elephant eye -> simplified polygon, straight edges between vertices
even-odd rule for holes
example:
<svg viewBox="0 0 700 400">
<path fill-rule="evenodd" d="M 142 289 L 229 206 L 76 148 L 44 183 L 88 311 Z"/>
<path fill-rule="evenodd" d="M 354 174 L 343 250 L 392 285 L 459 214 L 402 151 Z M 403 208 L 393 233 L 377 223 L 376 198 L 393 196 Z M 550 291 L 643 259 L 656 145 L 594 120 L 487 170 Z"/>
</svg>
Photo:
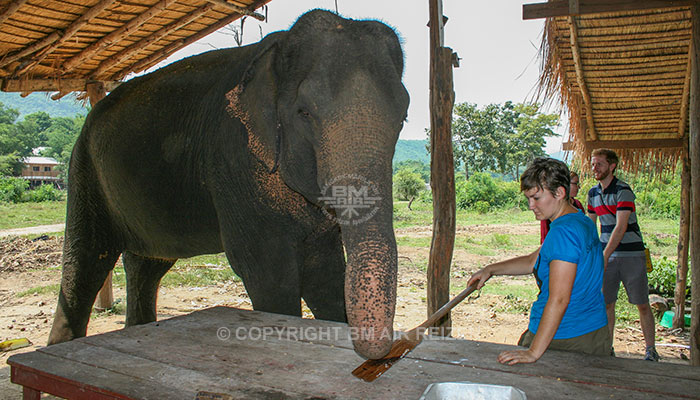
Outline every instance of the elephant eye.
<svg viewBox="0 0 700 400">
<path fill-rule="evenodd" d="M 311 114 L 307 111 L 303 109 L 299 109 L 298 112 L 298 114 L 302 117 L 306 119 L 310 119 L 311 118 Z"/>
</svg>

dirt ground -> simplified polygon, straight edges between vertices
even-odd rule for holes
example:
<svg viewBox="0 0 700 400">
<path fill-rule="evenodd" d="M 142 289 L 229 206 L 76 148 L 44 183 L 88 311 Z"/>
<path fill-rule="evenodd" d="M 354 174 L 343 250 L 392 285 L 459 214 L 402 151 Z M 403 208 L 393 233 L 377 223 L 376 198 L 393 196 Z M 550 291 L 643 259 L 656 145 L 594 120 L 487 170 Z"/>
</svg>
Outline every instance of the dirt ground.
<svg viewBox="0 0 700 400">
<path fill-rule="evenodd" d="M 60 283 L 62 237 L 47 237 L 33 241 L 24 237 L 10 237 L 0 239 L 0 341 L 26 337 L 34 344 L 30 347 L 0 354 L 0 398 L 20 398 L 19 388 L 9 382 L 9 369 L 5 362 L 10 355 L 35 349 L 46 344 L 52 320 L 56 299 L 54 294 L 41 293 L 16 296 L 27 289 Z M 513 299 L 483 293 L 478 296 L 473 295 L 452 311 L 453 336 L 465 339 L 510 344 L 515 344 L 528 322 L 528 311 L 516 313 L 500 311 L 513 305 Z M 164 288 L 159 289 L 158 318 L 163 319 L 218 305 L 251 309 L 251 305 L 241 282 L 229 281 L 212 286 Z M 426 276 L 416 265 L 416 260 L 427 260 L 429 249 L 399 246 L 399 269 L 397 307 L 394 327 L 399 330 L 408 330 L 421 323 L 426 317 Z M 663 362 L 687 364 L 689 338 L 687 333 L 672 331 L 657 325 L 657 347 Z M 454 255 L 451 279 L 452 287 L 464 287 L 469 276 L 483 265 L 504 258 L 505 254 L 491 257 L 474 255 L 458 248 Z M 643 358 L 644 346 L 638 321 L 632 324 L 617 324 L 614 345 L 618 357 Z M 93 314 L 88 330 L 89 335 L 124 328 L 125 315 L 104 312 Z M 458 228 L 458 234 L 468 231 L 470 235 L 485 233 L 536 233 L 539 225 L 531 224 L 515 225 L 495 225 Z M 431 235 L 430 227 L 397 230 L 397 235 L 421 237 Z M 497 277 L 492 281 L 503 281 L 523 285 L 535 285 L 531 277 L 513 278 Z M 114 287 L 114 297 L 117 302 L 125 301 L 124 288 Z M 528 310 L 530 304 L 516 304 L 517 310 Z M 311 313 L 305 308 L 304 317 L 312 319 Z"/>
</svg>

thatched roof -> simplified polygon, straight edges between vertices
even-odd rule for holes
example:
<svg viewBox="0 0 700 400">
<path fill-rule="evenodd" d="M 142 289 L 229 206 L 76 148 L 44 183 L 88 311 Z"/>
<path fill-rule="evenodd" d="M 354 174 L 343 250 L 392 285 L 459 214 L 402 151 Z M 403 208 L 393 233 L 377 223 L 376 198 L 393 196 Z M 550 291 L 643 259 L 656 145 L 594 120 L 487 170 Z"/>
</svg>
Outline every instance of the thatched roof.
<svg viewBox="0 0 700 400">
<path fill-rule="evenodd" d="M 40 91 L 58 91 L 61 95 L 74 91 L 85 91 L 87 82 L 104 82 L 109 89 L 128 74 L 142 71 L 164 59 L 174 52 L 243 16 L 265 19 L 262 15 L 254 11 L 271 0 L 0 0 L 0 75 L 3 91 L 25 92 Z"/>
<path fill-rule="evenodd" d="M 548 98 L 559 98 L 569 113 L 571 148 L 586 164 L 592 148 L 606 147 L 615 149 L 620 155 L 625 169 L 634 171 L 651 166 L 655 170 L 674 168 L 683 149 L 683 140 L 687 143 L 690 64 L 691 13 L 688 7 L 670 8 L 615 12 L 547 18 L 542 43 L 542 72 L 540 82 L 541 94 Z"/>
</svg>

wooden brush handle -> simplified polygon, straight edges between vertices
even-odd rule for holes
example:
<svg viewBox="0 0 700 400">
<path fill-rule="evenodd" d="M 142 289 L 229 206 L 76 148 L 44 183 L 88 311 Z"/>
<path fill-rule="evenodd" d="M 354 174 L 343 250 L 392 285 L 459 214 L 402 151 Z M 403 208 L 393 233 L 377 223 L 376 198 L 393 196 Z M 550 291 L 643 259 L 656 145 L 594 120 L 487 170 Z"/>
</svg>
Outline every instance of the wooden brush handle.
<svg viewBox="0 0 700 400">
<path fill-rule="evenodd" d="M 478 282 L 473 285 L 466 288 L 447 303 L 445 304 L 428 318 L 425 322 L 420 325 L 419 324 L 419 328 L 426 328 L 432 325 L 447 314 L 450 310 L 462 301 L 473 292 L 476 288 Z"/>
</svg>

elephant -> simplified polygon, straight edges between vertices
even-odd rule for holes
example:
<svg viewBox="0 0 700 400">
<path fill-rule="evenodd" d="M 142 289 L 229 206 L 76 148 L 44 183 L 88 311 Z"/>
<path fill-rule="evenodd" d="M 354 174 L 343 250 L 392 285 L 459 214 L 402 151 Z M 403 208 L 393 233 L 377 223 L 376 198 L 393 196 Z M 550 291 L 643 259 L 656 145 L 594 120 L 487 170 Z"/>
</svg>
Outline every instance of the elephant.
<svg viewBox="0 0 700 400">
<path fill-rule="evenodd" d="M 97 294 L 121 254 L 126 276 L 126 327 L 156 321 L 156 298 L 160 280 L 178 259 L 223 251 L 236 274 L 241 278 L 255 310 L 300 316 L 302 298 L 318 319 L 345 322 L 358 333 L 352 337 L 355 352 L 365 358 L 376 359 L 386 355 L 392 344 L 396 298 L 397 254 L 392 221 L 392 159 L 398 137 L 408 113 L 409 95 L 402 82 L 404 57 L 396 32 L 379 21 L 346 19 L 328 11 L 312 10 L 299 17 L 289 30 L 272 33 L 253 45 L 211 51 L 184 59 L 123 83 L 93 107 L 75 144 L 69 167 L 67 207 L 61 284 L 49 345 L 85 336 L 91 308 Z"/>
</svg>

